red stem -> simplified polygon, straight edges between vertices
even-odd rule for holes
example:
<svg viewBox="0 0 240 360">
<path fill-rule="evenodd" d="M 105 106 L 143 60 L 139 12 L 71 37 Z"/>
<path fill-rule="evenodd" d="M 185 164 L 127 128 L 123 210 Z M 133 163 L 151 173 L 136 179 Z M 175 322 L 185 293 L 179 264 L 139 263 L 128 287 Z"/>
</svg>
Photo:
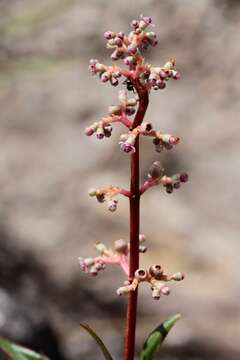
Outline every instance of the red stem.
<svg viewBox="0 0 240 360">
<path fill-rule="evenodd" d="M 139 236 L 140 214 L 140 201 L 139 178 L 139 136 L 136 137 L 135 147 L 136 151 L 131 156 L 131 180 L 130 191 L 132 195 L 130 198 L 130 243 L 129 266 L 129 281 L 133 280 L 135 271 L 139 268 Z M 125 337 L 124 360 L 134 360 L 135 344 L 135 334 L 137 310 L 137 290 L 129 292 L 128 299 L 127 319 Z M 139 96 L 139 105 L 137 113 L 134 120 L 132 128 L 134 128 L 142 123 L 148 104 L 148 91 L 144 88 L 136 81 L 134 84 Z"/>
</svg>

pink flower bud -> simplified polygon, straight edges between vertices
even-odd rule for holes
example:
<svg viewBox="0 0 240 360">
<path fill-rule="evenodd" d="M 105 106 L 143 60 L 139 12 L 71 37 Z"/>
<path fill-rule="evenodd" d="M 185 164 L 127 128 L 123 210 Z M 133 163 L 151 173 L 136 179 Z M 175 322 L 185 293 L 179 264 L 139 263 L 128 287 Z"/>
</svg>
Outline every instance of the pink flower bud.
<svg viewBox="0 0 240 360">
<path fill-rule="evenodd" d="M 105 73 L 102 73 L 101 77 L 101 81 L 103 82 L 107 82 L 109 80 L 109 76 L 107 72 L 103 72 Z"/>
<path fill-rule="evenodd" d="M 89 136 L 93 135 L 95 131 L 92 127 L 89 127 L 85 129 L 85 133 L 88 137 Z"/>
<path fill-rule="evenodd" d="M 180 139 L 179 137 L 170 136 L 169 139 L 169 143 L 173 145 L 175 145 L 179 143 Z"/>
<path fill-rule="evenodd" d="M 125 35 L 123 32 L 118 32 L 117 35 L 121 40 L 123 40 Z"/>
<path fill-rule="evenodd" d="M 141 244 L 146 241 L 146 236 L 143 234 L 139 234 L 139 240 L 140 244 Z"/>
<path fill-rule="evenodd" d="M 133 20 L 131 23 L 131 27 L 136 28 L 139 26 L 139 22 L 137 20 Z"/>
<path fill-rule="evenodd" d="M 163 79 L 167 78 L 168 76 L 166 72 L 162 69 L 161 69 L 159 73 L 160 78 Z"/>
<path fill-rule="evenodd" d="M 123 43 L 122 44 L 122 39 L 121 39 L 118 37 L 116 37 L 115 40 L 115 45 L 118 45 L 116 46 L 121 47 Z"/>
<path fill-rule="evenodd" d="M 106 31 L 104 34 L 104 38 L 108 40 L 109 40 L 115 37 L 115 36 L 114 32 L 110 31 Z"/>
<path fill-rule="evenodd" d="M 161 288 L 161 292 L 163 295 L 167 295 L 167 297 L 170 293 L 170 288 L 168 286 L 164 286 L 162 287 Z"/>
</svg>

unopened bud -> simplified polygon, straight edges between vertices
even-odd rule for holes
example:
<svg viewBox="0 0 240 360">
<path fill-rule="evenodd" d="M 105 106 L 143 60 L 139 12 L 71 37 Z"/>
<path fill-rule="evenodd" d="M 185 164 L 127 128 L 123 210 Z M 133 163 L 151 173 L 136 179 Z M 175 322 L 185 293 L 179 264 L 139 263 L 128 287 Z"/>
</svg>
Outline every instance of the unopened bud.
<svg viewBox="0 0 240 360">
<path fill-rule="evenodd" d="M 145 253 L 147 250 L 147 246 L 143 245 L 139 245 L 139 252 L 141 253 Z"/>
<path fill-rule="evenodd" d="M 149 170 L 149 177 L 154 178 L 152 179 L 157 179 L 163 176 L 164 170 L 164 169 L 161 164 L 160 161 L 155 161 L 151 166 Z"/>
<path fill-rule="evenodd" d="M 117 202 L 118 204 L 117 200 L 110 200 L 112 201 L 108 201 L 108 210 L 112 212 L 115 212 L 117 208 Z"/>
<path fill-rule="evenodd" d="M 162 287 L 161 288 L 161 292 L 163 295 L 167 295 L 167 297 L 170 293 L 170 288 L 168 286 L 164 286 Z"/>
<path fill-rule="evenodd" d="M 178 281 L 182 281 L 184 278 L 185 277 L 183 273 L 179 272 L 176 273 L 171 276 L 171 277 L 173 280 Z"/>
<path fill-rule="evenodd" d="M 88 190 L 89 197 L 90 196 L 92 197 L 96 196 L 96 191 L 98 191 L 94 188 L 92 188 Z"/>
<path fill-rule="evenodd" d="M 89 272 L 92 276 L 97 276 L 98 272 L 98 271 L 95 266 L 92 266 Z"/>
<path fill-rule="evenodd" d="M 131 98 L 127 100 L 127 106 L 136 106 L 137 102 L 138 101 L 134 98 Z"/>
<path fill-rule="evenodd" d="M 120 141 L 125 141 L 129 138 L 129 134 L 121 134 L 120 137 Z"/>
<path fill-rule="evenodd" d="M 166 187 L 166 192 L 170 194 L 173 192 L 173 185 L 171 184 L 167 184 Z"/>
<path fill-rule="evenodd" d="M 124 61 L 125 65 L 132 65 L 136 63 L 136 60 L 134 56 L 129 56 L 125 58 Z"/>
<path fill-rule="evenodd" d="M 94 259 L 92 258 L 87 258 L 85 259 L 84 260 L 84 264 L 88 267 L 94 265 Z"/>
<path fill-rule="evenodd" d="M 127 253 L 128 247 L 127 241 L 126 241 L 123 239 L 118 239 L 120 240 L 116 240 L 114 243 L 114 247 L 116 251 L 120 253 L 124 253 L 125 255 L 126 251 Z"/>
<path fill-rule="evenodd" d="M 96 132 L 96 135 L 97 139 L 101 139 L 100 140 L 104 138 L 104 131 L 102 127 L 99 127 Z"/>
<path fill-rule="evenodd" d="M 146 241 L 146 236 L 143 234 L 139 234 L 139 243 L 141 244 Z"/>
<path fill-rule="evenodd" d="M 123 287 L 118 288 L 116 292 L 117 292 L 117 296 L 118 294 L 119 296 L 127 294 L 129 291 L 128 287 L 127 286 L 123 286 Z"/>
<path fill-rule="evenodd" d="M 141 129 L 144 131 L 147 131 L 148 132 L 152 130 L 152 124 L 147 122 L 143 122 L 141 125 Z"/>
<path fill-rule="evenodd" d="M 85 130 L 85 134 L 88 136 L 94 135 L 92 134 L 96 131 L 91 127 L 87 127 Z"/>
<path fill-rule="evenodd" d="M 103 253 L 107 250 L 107 248 L 104 244 L 99 242 L 100 243 L 96 243 L 95 247 L 98 252 Z"/>
<path fill-rule="evenodd" d="M 159 300 L 160 298 L 161 293 L 159 289 L 154 287 L 152 289 L 152 296 L 155 300 Z"/>
<path fill-rule="evenodd" d="M 113 38 L 114 38 L 115 34 L 114 32 L 110 31 L 106 31 L 104 34 L 105 39 L 109 40 Z"/>
<path fill-rule="evenodd" d="M 108 112 L 111 116 L 112 114 L 117 115 L 121 115 L 122 110 L 121 107 L 122 106 L 116 105 L 112 105 L 114 106 L 109 106 L 108 111 Z"/>
<path fill-rule="evenodd" d="M 180 175 L 180 181 L 184 183 L 188 181 L 189 177 L 187 173 L 183 173 L 181 174 Z"/>
</svg>

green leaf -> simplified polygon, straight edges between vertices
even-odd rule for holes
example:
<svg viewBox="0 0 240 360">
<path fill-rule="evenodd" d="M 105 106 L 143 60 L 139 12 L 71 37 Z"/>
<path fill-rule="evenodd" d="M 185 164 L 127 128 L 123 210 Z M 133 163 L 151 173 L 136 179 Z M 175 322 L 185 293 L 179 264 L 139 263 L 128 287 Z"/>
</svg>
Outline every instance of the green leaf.
<svg viewBox="0 0 240 360">
<path fill-rule="evenodd" d="M 140 360 L 152 360 L 155 353 L 158 348 L 162 343 L 169 332 L 176 322 L 181 316 L 180 314 L 177 314 L 172 316 L 166 320 L 152 331 L 144 343 L 142 351 L 140 355 Z"/>
<path fill-rule="evenodd" d="M 113 360 L 113 359 L 103 342 L 95 332 L 86 324 L 80 323 L 81 327 L 87 331 L 95 340 L 101 349 L 102 352 L 106 360 Z"/>
<path fill-rule="evenodd" d="M 0 337 L 0 349 L 4 352 L 13 360 L 47 360 L 47 358 L 42 356 L 39 354 L 33 351 L 23 347 L 11 342 L 4 338 Z"/>
</svg>

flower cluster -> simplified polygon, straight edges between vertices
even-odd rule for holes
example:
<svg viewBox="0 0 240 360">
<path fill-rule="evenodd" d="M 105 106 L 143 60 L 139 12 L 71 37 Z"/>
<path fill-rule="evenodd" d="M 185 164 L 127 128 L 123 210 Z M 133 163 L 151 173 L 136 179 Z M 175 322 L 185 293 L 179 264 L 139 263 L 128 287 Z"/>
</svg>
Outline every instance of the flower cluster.
<svg viewBox="0 0 240 360">
<path fill-rule="evenodd" d="M 81 270 L 86 273 L 96 276 L 100 270 L 104 270 L 107 264 L 119 264 L 124 272 L 128 275 L 129 273 L 128 259 L 130 244 L 126 241 L 122 239 L 114 241 L 114 247 L 113 249 L 106 247 L 106 245 L 100 242 L 95 245 L 96 250 L 101 254 L 94 258 L 85 258 L 80 257 L 78 258 Z M 145 244 L 146 239 L 145 235 L 141 234 L 139 236 L 139 253 L 144 253 L 148 250 Z"/>
<path fill-rule="evenodd" d="M 125 152 L 130 154 L 135 152 L 135 148 L 134 146 L 136 139 L 139 135 L 153 137 L 153 143 L 155 144 L 155 148 L 157 152 L 161 152 L 164 148 L 169 150 L 173 148 L 174 145 L 178 144 L 180 140 L 179 138 L 169 134 L 163 134 L 158 131 L 153 130 L 152 125 L 151 123 L 145 122 L 130 131 L 126 134 L 122 134 L 120 137 L 120 142 L 119 142 L 121 150 Z"/>
<path fill-rule="evenodd" d="M 135 291 L 138 286 L 140 282 L 149 282 L 152 293 L 152 297 L 157 300 L 160 299 L 160 295 L 170 295 L 170 288 L 164 283 L 172 280 L 179 281 L 184 280 L 184 274 L 180 272 L 175 273 L 171 275 L 166 275 L 160 265 L 152 265 L 148 270 L 140 268 L 141 269 L 136 270 L 134 278 L 132 282 L 126 281 L 123 286 L 117 289 L 117 295 L 123 295 L 127 294 L 132 291 Z"/>
<path fill-rule="evenodd" d="M 152 23 L 152 19 L 149 17 L 145 17 L 141 14 L 139 20 L 133 20 L 131 24 L 134 30 L 127 36 L 122 32 L 115 33 L 111 31 L 105 31 L 104 36 L 107 41 L 107 48 L 113 50 L 111 57 L 112 60 L 115 61 L 119 59 L 124 59 L 124 63 L 127 65 L 136 65 L 138 60 L 139 52 L 141 50 L 145 50 L 149 45 L 154 46 L 157 44 L 156 35 L 154 32 L 144 32 Z"/>
<path fill-rule="evenodd" d="M 93 76 L 94 75 L 99 74 L 99 77 L 103 83 L 110 81 L 111 85 L 116 86 L 119 84 L 119 80 L 118 79 L 122 76 L 121 69 L 115 66 L 107 66 L 101 63 L 96 59 L 91 59 L 89 63 L 89 69 Z"/>
<path fill-rule="evenodd" d="M 155 90 L 164 89 L 166 86 L 166 82 L 171 78 L 177 80 L 180 78 L 180 73 L 174 69 L 175 63 L 175 59 L 171 59 L 162 67 L 150 67 L 150 73 L 148 79 L 148 83 L 150 87 L 151 87 Z"/>
<path fill-rule="evenodd" d="M 101 203 L 106 202 L 107 204 L 108 210 L 112 212 L 116 211 L 118 202 L 119 201 L 113 198 L 119 194 L 120 194 L 124 195 L 128 197 L 130 196 L 130 192 L 127 190 L 118 187 L 114 187 L 110 185 L 110 186 L 105 187 L 97 189 L 93 188 L 89 189 L 89 196 L 94 197 L 96 197 L 97 201 Z"/>
<path fill-rule="evenodd" d="M 180 141 L 178 137 L 155 130 L 150 122 L 142 122 L 148 103 L 148 96 L 151 90 L 164 89 L 169 79 L 180 79 L 180 74 L 175 68 L 175 59 L 171 59 L 159 67 L 145 62 L 142 52 L 150 46 L 155 46 L 157 43 L 156 34 L 148 28 L 154 26 L 150 17 L 140 15 L 139 20 L 133 20 L 131 24 L 132 31 L 127 35 L 122 32 L 105 31 L 104 36 L 107 41 L 107 48 L 111 50 L 111 59 L 115 61 L 121 58 L 127 67 L 123 69 L 115 65 L 108 66 L 101 63 L 96 59 L 90 59 L 89 70 L 94 75 L 98 75 L 102 82 L 108 82 L 114 86 L 118 86 L 120 77 L 124 78 L 122 84 L 126 86 L 126 90 L 136 92 L 138 97 L 128 98 L 125 89 L 119 92 L 119 104 L 110 106 L 106 117 L 86 128 L 85 133 L 89 136 L 95 134 L 98 139 L 111 136 L 113 123 L 118 122 L 122 123 L 127 129 L 120 137 L 119 143 L 121 150 L 131 155 L 136 152 L 136 141 L 139 136 L 145 136 L 152 137 L 155 150 L 159 152 L 172 149 Z M 130 244 L 122 239 L 115 241 L 113 249 L 107 247 L 102 243 L 97 243 L 96 248 L 100 255 L 94 258 L 79 258 L 80 267 L 84 272 L 96 275 L 105 268 L 106 264 L 119 264 L 129 278 L 117 291 L 118 296 L 136 290 L 140 282 L 149 282 L 153 299 L 159 299 L 161 295 L 168 295 L 170 290 L 166 283 L 172 280 L 178 281 L 183 280 L 184 275 L 180 272 L 169 275 L 165 274 L 160 265 L 152 265 L 149 270 L 141 269 L 136 270 L 135 274 L 129 274 L 129 260 Z M 165 188 L 167 193 L 172 193 L 174 189 L 178 189 L 182 183 L 188 182 L 188 175 L 184 173 L 167 176 L 159 161 L 155 161 L 149 170 L 148 178 L 140 188 L 139 192 L 140 196 L 151 187 L 157 185 L 161 185 Z M 137 195 L 135 190 L 129 191 L 112 185 L 101 188 L 89 190 L 89 195 L 96 198 L 98 202 L 107 204 L 108 210 L 114 212 L 117 208 L 118 201 L 116 197 L 120 194 L 132 198 Z M 147 249 L 144 243 L 145 235 L 139 235 L 139 252 L 144 253 Z M 136 113 L 135 120 L 128 118 Z M 135 107 L 139 104 L 137 113 Z"/>
<path fill-rule="evenodd" d="M 120 90 L 118 95 L 119 101 L 119 105 L 113 105 L 109 106 L 108 111 L 108 116 L 103 118 L 98 122 L 94 123 L 85 129 L 85 134 L 88 136 L 92 136 L 95 132 L 97 139 L 102 139 L 105 137 L 110 137 L 112 133 L 112 123 L 119 122 L 126 126 L 128 128 L 132 127 L 132 123 L 128 116 L 135 114 L 135 108 L 137 104 L 137 98 L 128 98 L 126 90 Z"/>
<path fill-rule="evenodd" d="M 140 189 L 140 193 L 142 194 L 146 191 L 151 187 L 162 184 L 164 188 L 165 188 L 167 193 L 172 193 L 174 189 L 179 189 L 181 185 L 181 183 L 185 183 L 187 182 L 189 177 L 187 173 L 179 173 L 172 176 L 171 177 L 164 175 L 164 169 L 159 161 L 155 161 L 152 165 L 149 170 L 148 176 L 148 180 L 146 180 Z"/>
<path fill-rule="evenodd" d="M 102 82 L 110 82 L 113 86 L 117 86 L 119 83 L 119 79 L 122 75 L 129 81 L 139 79 L 140 83 L 150 91 L 152 89 L 156 90 L 165 88 L 168 80 L 172 78 L 176 80 L 180 78 L 179 72 L 175 70 L 175 59 L 171 59 L 165 63 L 165 65 L 161 67 L 152 66 L 151 64 L 145 63 L 142 51 L 147 49 L 150 46 L 156 46 L 157 44 L 156 34 L 152 31 L 147 31 L 149 26 L 154 26 L 150 17 L 140 15 L 139 20 L 133 20 L 131 24 L 133 30 L 127 36 L 122 32 L 116 33 L 112 31 L 105 31 L 104 36 L 107 41 L 107 48 L 112 50 L 111 59 L 114 61 L 122 59 L 125 65 L 129 66 L 129 70 L 122 69 L 114 65 L 112 66 L 107 66 L 101 63 L 96 59 L 90 59 L 89 70 L 94 75 L 98 74 Z"/>
</svg>

